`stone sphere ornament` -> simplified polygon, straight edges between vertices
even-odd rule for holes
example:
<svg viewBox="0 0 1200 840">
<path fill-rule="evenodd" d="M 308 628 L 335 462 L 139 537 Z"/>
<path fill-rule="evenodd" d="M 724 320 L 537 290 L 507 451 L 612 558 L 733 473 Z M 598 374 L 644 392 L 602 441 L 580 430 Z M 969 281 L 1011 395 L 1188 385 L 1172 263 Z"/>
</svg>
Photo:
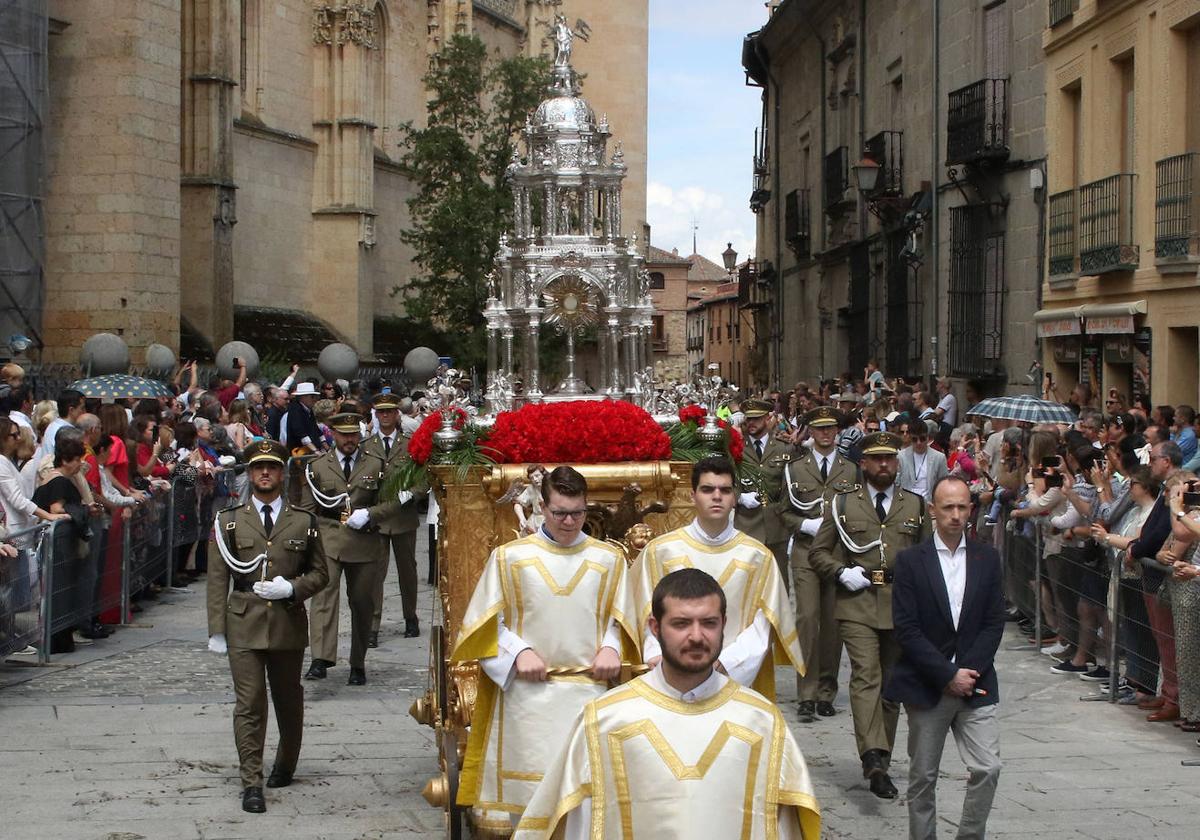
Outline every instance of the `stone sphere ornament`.
<svg viewBox="0 0 1200 840">
<path fill-rule="evenodd" d="M 240 372 L 233 362 L 234 358 L 245 361 L 248 379 L 253 379 L 258 373 L 260 360 L 257 351 L 246 342 L 234 340 L 225 344 L 217 351 L 215 361 L 220 376 L 236 381 Z"/>
<path fill-rule="evenodd" d="M 354 379 L 359 367 L 359 357 L 353 348 L 343 343 L 331 343 L 324 348 L 319 355 L 317 363 L 318 370 L 323 380 L 332 382 L 340 379 L 348 381 Z"/>
<path fill-rule="evenodd" d="M 111 333 L 98 333 L 86 340 L 82 347 L 80 363 L 85 377 L 127 373 L 130 362 L 129 348 L 123 338 Z"/>
<path fill-rule="evenodd" d="M 436 374 L 439 364 L 439 358 L 436 352 L 427 347 L 418 347 L 411 350 L 406 354 L 404 362 L 404 370 L 411 382 L 418 383 L 425 383 Z"/>
<path fill-rule="evenodd" d="M 157 343 L 153 343 L 147 346 L 145 358 L 147 370 L 154 374 L 170 374 L 176 366 L 176 356 L 170 348 Z"/>
</svg>

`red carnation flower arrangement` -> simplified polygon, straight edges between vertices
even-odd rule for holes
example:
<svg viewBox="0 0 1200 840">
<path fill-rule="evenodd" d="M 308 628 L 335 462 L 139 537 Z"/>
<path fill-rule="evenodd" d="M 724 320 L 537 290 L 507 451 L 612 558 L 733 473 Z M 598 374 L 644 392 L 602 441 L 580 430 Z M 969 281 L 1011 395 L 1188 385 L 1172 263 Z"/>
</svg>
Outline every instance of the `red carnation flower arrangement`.
<svg viewBox="0 0 1200 840">
<path fill-rule="evenodd" d="M 741 462 L 744 451 L 744 440 L 739 430 L 731 426 L 728 421 L 719 418 L 715 421 L 720 428 L 727 431 L 728 451 L 731 458 L 736 462 Z M 707 414 L 703 408 L 697 405 L 683 406 L 679 411 L 680 424 L 686 427 L 691 437 L 699 427 L 704 424 Z M 689 440 L 686 445 L 692 445 Z"/>
<path fill-rule="evenodd" d="M 665 460 L 671 458 L 671 439 L 646 411 L 628 402 L 605 400 L 527 404 L 516 411 L 499 413 L 492 431 L 480 443 L 481 449 L 499 463 L 604 463 Z"/>
<path fill-rule="evenodd" d="M 681 408 L 678 413 L 679 419 L 682 423 L 692 422 L 698 425 L 704 422 L 706 415 L 705 410 L 698 405 L 688 405 Z"/>
</svg>

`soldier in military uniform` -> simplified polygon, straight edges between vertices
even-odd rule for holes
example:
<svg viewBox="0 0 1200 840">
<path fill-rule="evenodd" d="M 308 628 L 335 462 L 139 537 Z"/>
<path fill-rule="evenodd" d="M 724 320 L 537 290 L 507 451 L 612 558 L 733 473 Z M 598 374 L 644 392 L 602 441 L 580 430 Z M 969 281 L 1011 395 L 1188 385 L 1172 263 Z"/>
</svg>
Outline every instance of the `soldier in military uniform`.
<svg viewBox="0 0 1200 840">
<path fill-rule="evenodd" d="M 742 462 L 758 467 L 761 479 L 761 487 L 743 486 L 738 496 L 734 517 L 734 527 L 770 548 L 786 584 L 790 578 L 787 567 L 788 528 L 781 515 L 781 510 L 787 505 L 783 498 L 783 470 L 797 455 L 796 447 L 773 437 L 770 422 L 773 406 L 765 400 L 751 399 L 742 404 L 745 417 L 742 426 L 745 448 Z"/>
<path fill-rule="evenodd" d="M 804 418 L 813 440 L 813 449 L 784 467 L 784 482 L 788 504 L 781 513 L 792 534 L 790 561 L 796 604 L 797 632 L 807 671 L 798 680 L 799 720 L 806 723 L 813 722 L 816 715 L 831 716 L 835 714 L 833 702 L 837 695 L 842 644 L 835 616 L 837 582 L 817 575 L 809 560 L 810 550 L 828 505 L 835 494 L 855 491 L 859 488 L 857 466 L 837 451 L 836 438 L 842 418 L 841 413 L 828 405 L 807 411 Z"/>
<path fill-rule="evenodd" d="M 373 620 L 367 647 L 376 647 L 382 614 L 385 581 L 389 564 L 389 550 L 395 557 L 400 594 L 405 622 L 405 638 L 419 637 L 419 623 L 416 609 L 417 597 L 416 537 L 420 522 L 417 499 L 426 492 L 424 487 L 400 491 L 396 511 L 378 523 L 382 553 L 375 593 Z M 363 449 L 380 458 L 385 466 L 385 473 L 402 461 L 407 453 L 407 439 L 398 428 L 400 399 L 389 392 L 377 396 L 374 401 L 375 416 L 380 430 L 364 442 Z"/>
<path fill-rule="evenodd" d="M 262 787 L 262 764 L 267 725 L 267 688 L 269 684 L 280 736 L 274 765 L 266 787 L 284 787 L 291 783 L 301 748 L 303 717 L 303 690 L 300 679 L 304 650 L 308 641 L 308 622 L 303 602 L 327 586 L 328 574 L 320 537 L 313 515 L 288 506 L 281 495 L 287 448 L 273 440 L 253 442 L 244 452 L 252 493 L 249 504 L 218 513 L 215 524 L 216 543 L 224 562 L 209 565 L 207 585 L 209 650 L 228 655 L 235 690 L 234 731 L 243 788 L 243 809 L 254 814 L 266 811 Z"/>
<path fill-rule="evenodd" d="M 898 705 L 882 698 L 881 690 L 900 652 L 892 624 L 892 575 L 898 553 L 929 538 L 931 532 L 924 499 L 900 488 L 896 483 L 900 438 L 892 433 L 880 432 L 864 437 L 861 445 L 864 486 L 834 496 L 810 548 L 809 563 L 821 577 L 838 582 L 835 611 L 840 633 L 851 662 L 850 699 L 857 747 L 872 793 L 882 798 L 893 799 L 898 791 L 887 774 L 899 712 Z"/>
<path fill-rule="evenodd" d="M 380 500 L 379 494 L 384 468 L 382 459 L 361 447 L 360 414 L 347 412 L 332 415 L 327 422 L 335 438 L 335 447 L 314 460 L 305 468 L 299 506 L 317 516 L 329 572 L 329 586 L 314 599 L 310 624 L 312 660 L 306 679 L 326 678 L 326 669 L 336 663 L 341 578 L 344 572 L 351 615 L 351 641 L 349 685 L 366 685 L 365 659 L 375 601 L 374 594 L 381 560 L 379 524 L 391 516 L 399 505 L 398 500 Z"/>
</svg>

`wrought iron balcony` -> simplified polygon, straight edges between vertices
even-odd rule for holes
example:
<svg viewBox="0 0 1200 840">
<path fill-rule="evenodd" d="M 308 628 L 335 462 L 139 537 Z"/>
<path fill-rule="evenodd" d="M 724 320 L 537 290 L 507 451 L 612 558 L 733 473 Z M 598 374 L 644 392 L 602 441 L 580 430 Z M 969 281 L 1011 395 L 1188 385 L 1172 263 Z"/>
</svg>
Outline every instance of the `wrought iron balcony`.
<svg viewBox="0 0 1200 840">
<path fill-rule="evenodd" d="M 811 255 L 811 224 L 810 189 L 799 189 L 787 194 L 785 202 L 785 241 L 798 260 Z"/>
<path fill-rule="evenodd" d="M 1156 165 L 1156 183 L 1155 258 L 1161 261 L 1175 261 L 1200 258 L 1200 239 L 1197 228 L 1200 223 L 1200 153 L 1191 152 L 1159 160 Z"/>
<path fill-rule="evenodd" d="M 1131 173 L 1114 175 L 1079 187 L 1080 274 L 1093 275 L 1135 270 L 1139 263 L 1139 247 L 1135 240 L 1134 221 L 1134 207 L 1136 175 Z"/>
<path fill-rule="evenodd" d="M 1076 224 L 1076 195 L 1074 190 L 1068 190 L 1050 196 L 1048 200 L 1048 238 L 1049 274 L 1050 278 L 1069 276 L 1076 274 L 1077 239 Z"/>
<path fill-rule="evenodd" d="M 846 199 L 846 193 L 849 186 L 849 154 L 847 146 L 840 146 L 825 156 L 823 173 L 824 197 L 824 210 L 827 215 L 839 215 L 853 202 Z"/>
<path fill-rule="evenodd" d="M 1007 159 L 1009 155 L 1008 138 L 1008 79 L 986 78 L 949 93 L 947 132 L 947 164 L 977 163 Z"/>
<path fill-rule="evenodd" d="M 1071 17 L 1078 8 L 1079 0 L 1049 0 L 1049 25 L 1053 27 Z"/>
<path fill-rule="evenodd" d="M 887 130 L 878 133 L 865 142 L 864 154 L 876 162 L 880 167 L 875 187 L 868 197 L 903 196 L 903 169 L 902 132 Z"/>
</svg>

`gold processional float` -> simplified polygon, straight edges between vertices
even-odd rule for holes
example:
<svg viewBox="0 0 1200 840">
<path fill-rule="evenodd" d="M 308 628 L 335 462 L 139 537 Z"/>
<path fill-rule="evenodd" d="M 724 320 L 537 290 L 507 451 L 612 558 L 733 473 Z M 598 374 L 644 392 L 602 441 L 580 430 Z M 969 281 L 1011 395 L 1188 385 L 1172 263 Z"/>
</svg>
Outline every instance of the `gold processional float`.
<svg viewBox="0 0 1200 840">
<path fill-rule="evenodd" d="M 523 519 L 535 528 L 537 512 L 519 516 L 518 508 L 533 501 L 530 473 L 540 467 L 543 475 L 564 462 L 580 471 L 587 480 L 589 505 L 585 531 L 620 548 L 629 564 L 651 538 L 686 524 L 692 519 L 691 463 L 709 453 L 741 455 L 741 436 L 709 412 L 686 402 L 700 397 L 714 410 L 737 392 L 715 375 L 702 378 L 696 387 L 676 384 L 668 393 L 650 394 L 651 407 L 671 409 L 683 401 L 683 409 L 653 415 L 631 402 L 604 400 L 548 401 L 490 417 L 469 418 L 453 385 L 457 374 L 451 369 L 429 385 L 443 407 L 432 414 L 410 440 L 410 459 L 388 478 L 383 493 L 428 480 L 438 511 L 436 593 L 429 635 L 428 691 L 409 708 L 414 719 L 434 729 L 441 771 L 424 786 L 424 799 L 446 813 L 446 838 L 484 835 L 467 833 L 468 810 L 456 805 L 458 785 L 479 679 L 485 679 L 477 662 L 450 662 L 450 655 L 465 611 L 492 549 L 521 535 Z M 552 456 L 599 435 L 601 457 L 633 449 L 661 454 L 657 460 L 582 463 L 570 458 L 540 458 L 533 462 L 487 463 L 489 459 L 506 460 L 516 440 Z M 642 672 L 642 667 L 627 662 L 614 686 Z M 757 476 L 749 472 L 741 477 L 746 490 L 757 485 Z"/>
<path fill-rule="evenodd" d="M 487 341 L 486 415 L 478 416 L 467 394 L 471 381 L 443 367 L 427 389 L 436 410 L 409 441 L 409 458 L 387 479 L 386 493 L 428 482 L 439 510 L 437 593 L 430 635 L 429 690 L 411 706 L 413 717 L 435 729 L 442 772 L 425 787 L 424 798 L 445 811 L 448 838 L 464 837 L 463 813 L 454 803 L 480 672 L 478 662 L 451 663 L 449 659 L 462 617 L 491 550 L 519 535 L 526 503 L 536 521 L 537 494 L 516 484 L 530 479 L 531 467 L 571 464 L 588 479 L 590 505 L 586 528 L 592 536 L 619 544 L 630 561 L 651 537 L 685 524 L 691 519 L 690 463 L 713 451 L 740 455 L 741 437 L 720 427 L 713 413 L 736 394 L 712 364 L 692 383 L 655 384 L 652 341 L 654 309 L 640 243 L 622 232 L 621 186 L 628 169 L 619 142 L 609 151 L 610 126 L 580 95 L 581 83 L 570 62 L 573 39 L 587 40 L 588 27 L 580 20 L 573 28 L 557 13 L 550 33 L 555 53 L 546 97 L 528 117 L 505 174 L 513 197 L 511 232 L 500 237 L 483 312 Z M 540 370 L 542 335 L 549 330 L 565 337 L 565 376 L 552 388 Z M 594 389 L 577 370 L 576 343 L 582 337 L 595 344 Z M 742 475 L 746 490 L 757 484 L 756 475 Z"/>
</svg>

